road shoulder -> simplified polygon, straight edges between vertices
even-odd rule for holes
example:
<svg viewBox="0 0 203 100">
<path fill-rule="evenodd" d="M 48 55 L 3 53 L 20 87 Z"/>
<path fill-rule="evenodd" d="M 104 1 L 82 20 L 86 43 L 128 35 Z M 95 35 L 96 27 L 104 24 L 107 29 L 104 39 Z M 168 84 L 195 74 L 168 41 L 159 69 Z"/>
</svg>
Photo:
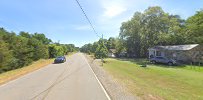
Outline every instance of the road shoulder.
<svg viewBox="0 0 203 100">
<path fill-rule="evenodd" d="M 138 99 L 131 94 L 125 90 L 125 86 L 124 86 L 119 82 L 118 82 L 114 79 L 113 78 L 113 77 L 100 66 L 99 62 L 100 62 L 99 60 L 95 60 L 91 57 L 87 55 L 84 56 L 87 58 L 87 59 L 91 67 L 98 78 L 101 82 L 108 94 L 109 94 L 111 99 L 114 100 L 133 100 Z"/>
</svg>

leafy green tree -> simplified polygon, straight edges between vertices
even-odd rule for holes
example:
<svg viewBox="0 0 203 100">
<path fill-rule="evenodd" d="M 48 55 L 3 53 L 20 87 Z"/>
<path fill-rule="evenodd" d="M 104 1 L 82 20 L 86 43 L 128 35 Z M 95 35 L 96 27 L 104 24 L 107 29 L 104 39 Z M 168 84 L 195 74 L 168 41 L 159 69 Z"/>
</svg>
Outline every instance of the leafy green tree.
<svg viewBox="0 0 203 100">
<path fill-rule="evenodd" d="M 49 47 L 49 54 L 50 58 L 55 58 L 56 57 L 65 55 L 66 52 L 65 51 L 63 47 L 63 46 L 58 45 L 54 44 L 50 44 Z"/>
<path fill-rule="evenodd" d="M 80 51 L 86 53 L 90 54 L 94 52 L 93 49 L 93 45 L 89 43 L 90 44 L 86 44 L 80 48 Z"/>
<path fill-rule="evenodd" d="M 1 50 L 0 55 L 0 73 L 4 72 L 2 71 L 6 71 L 12 68 L 10 67 L 12 66 L 9 66 L 13 58 L 12 52 L 9 50 L 8 45 L 8 44 L 1 40 L 0 41 L 0 52 Z"/>
<path fill-rule="evenodd" d="M 110 37 L 107 42 L 107 46 L 108 50 L 111 49 L 115 49 L 116 43 L 116 42 L 115 38 L 111 37 Z"/>
<path fill-rule="evenodd" d="M 135 55 L 140 56 L 140 52 L 141 48 L 140 48 L 142 40 L 141 42 L 142 35 L 141 26 L 141 20 L 142 14 L 138 12 L 136 12 L 131 20 L 123 23 L 122 24 L 120 32 L 120 39 L 123 39 L 119 42 L 123 41 L 125 43 L 119 43 L 123 45 L 121 46 L 124 46 L 124 48 L 126 48 L 128 53 L 131 55 Z M 120 48 L 119 52 L 121 50 Z"/>
<path fill-rule="evenodd" d="M 180 44 L 184 43 L 184 39 L 185 39 L 182 33 L 182 29 L 184 26 L 184 20 L 180 19 L 180 17 L 176 15 L 168 15 L 170 14 L 164 12 L 161 7 L 156 6 L 154 7 L 150 7 L 143 12 L 145 13 L 136 12 L 131 20 L 122 23 L 122 25 L 120 29 L 120 39 L 122 39 L 124 46 L 126 49 L 128 54 L 134 57 L 146 57 L 147 55 L 147 49 L 150 47 L 157 45 L 163 45 L 176 44 Z"/>
<path fill-rule="evenodd" d="M 71 52 L 77 51 L 75 45 L 73 44 L 65 44 L 66 49 L 66 53 Z"/>
<path fill-rule="evenodd" d="M 33 56 L 32 59 L 36 61 L 37 60 L 41 59 L 45 59 L 49 58 L 48 46 L 44 44 L 40 41 L 35 38 L 30 38 L 28 42 L 29 47 L 32 51 L 33 52 Z"/>
<path fill-rule="evenodd" d="M 0 28 L 0 69 L 0 73 L 11 70 L 26 66 L 27 65 L 31 64 L 34 61 L 36 61 L 40 59 L 46 59 L 50 57 L 51 58 L 64 55 L 68 53 L 66 52 L 72 52 L 78 49 L 72 44 L 61 44 L 57 43 L 53 44 L 51 40 L 47 38 L 44 34 L 40 34 L 36 33 L 35 34 L 31 34 L 27 32 L 20 32 L 19 35 L 16 35 L 16 33 L 7 31 L 2 28 Z"/>
<path fill-rule="evenodd" d="M 101 38 L 99 41 L 99 44 L 95 52 L 95 57 L 98 59 L 102 58 L 106 58 L 108 55 L 108 50 L 104 43 L 104 42 Z"/>
<path fill-rule="evenodd" d="M 187 43 L 196 43 L 203 44 L 203 10 L 199 10 L 201 11 L 197 11 L 195 15 L 190 17 L 186 20 L 186 25 L 184 33 L 185 33 L 186 37 L 186 39 L 185 39 Z"/>
<path fill-rule="evenodd" d="M 116 46 L 115 44 L 116 53 L 119 54 L 123 52 L 126 52 L 126 45 L 125 47 L 123 39 L 116 38 L 116 44 L 115 42 Z"/>
<path fill-rule="evenodd" d="M 164 12 L 162 8 L 158 6 L 153 6 L 155 7 L 150 7 L 143 12 L 144 13 L 139 12 L 135 12 L 134 16 L 129 20 L 125 22 L 123 22 L 120 28 L 119 38 L 118 39 L 112 38 L 112 37 L 107 40 L 106 39 L 102 40 L 101 39 L 97 42 L 92 43 L 92 48 L 86 44 L 83 49 L 87 52 L 91 51 L 91 52 L 95 53 L 95 57 L 97 55 L 98 58 L 100 58 L 100 54 L 101 48 L 101 42 L 105 46 L 102 46 L 102 47 L 106 46 L 109 51 L 109 49 L 113 49 L 115 48 L 118 54 L 122 52 L 127 52 L 129 56 L 136 57 L 147 57 L 148 55 L 148 48 L 158 45 L 171 45 L 190 44 L 195 43 L 199 44 L 203 44 L 203 10 L 198 11 L 195 15 L 190 17 L 186 20 L 182 19 L 179 15 L 171 15 L 168 13 Z"/>
<path fill-rule="evenodd" d="M 46 44 L 46 45 L 51 43 L 52 41 L 50 39 L 46 38 L 46 36 L 44 34 L 34 33 L 32 37 L 38 39 L 40 41 L 44 44 Z"/>
<path fill-rule="evenodd" d="M 92 46 L 92 53 L 95 53 L 97 48 L 99 45 L 99 43 L 98 42 L 94 42 Z"/>
<path fill-rule="evenodd" d="M 17 62 L 20 68 L 21 67 L 28 65 L 33 61 L 32 59 L 33 55 L 32 48 L 29 47 L 28 42 L 29 39 L 24 37 L 19 36 L 12 42 L 15 42 L 15 45 L 13 45 L 14 55 L 14 57 L 19 61 Z"/>
<path fill-rule="evenodd" d="M 24 32 L 22 31 L 18 34 L 21 36 L 27 38 L 31 38 L 31 34 L 27 33 L 29 32 Z"/>
</svg>

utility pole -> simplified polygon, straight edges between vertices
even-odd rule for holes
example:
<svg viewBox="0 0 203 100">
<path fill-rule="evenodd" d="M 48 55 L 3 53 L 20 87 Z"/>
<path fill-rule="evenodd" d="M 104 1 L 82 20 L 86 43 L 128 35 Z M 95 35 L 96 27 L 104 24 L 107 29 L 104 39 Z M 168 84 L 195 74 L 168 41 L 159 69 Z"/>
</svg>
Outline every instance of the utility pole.
<svg viewBox="0 0 203 100">
<path fill-rule="evenodd" d="M 101 57 L 102 65 L 103 67 L 103 57 Z M 103 33 L 102 36 L 102 44 L 104 42 L 103 39 Z"/>
</svg>

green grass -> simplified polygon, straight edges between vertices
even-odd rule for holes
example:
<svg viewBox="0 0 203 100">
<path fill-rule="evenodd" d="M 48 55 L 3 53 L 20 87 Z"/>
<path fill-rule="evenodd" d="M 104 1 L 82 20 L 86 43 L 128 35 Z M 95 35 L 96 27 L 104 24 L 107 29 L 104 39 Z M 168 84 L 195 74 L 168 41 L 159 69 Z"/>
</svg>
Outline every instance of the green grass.
<svg viewBox="0 0 203 100">
<path fill-rule="evenodd" d="M 195 67 L 191 70 L 191 66 L 186 65 L 184 66 L 176 66 L 171 67 L 163 65 L 148 65 L 147 68 L 140 67 L 142 63 L 143 64 L 147 62 L 143 59 L 132 60 L 128 59 L 106 59 L 106 63 L 104 65 L 104 69 L 108 72 L 113 75 L 114 78 L 122 83 L 126 86 L 128 91 L 135 95 L 140 97 L 143 99 L 157 99 L 178 100 L 203 100 L 203 67 L 199 68 L 200 67 Z"/>
</svg>

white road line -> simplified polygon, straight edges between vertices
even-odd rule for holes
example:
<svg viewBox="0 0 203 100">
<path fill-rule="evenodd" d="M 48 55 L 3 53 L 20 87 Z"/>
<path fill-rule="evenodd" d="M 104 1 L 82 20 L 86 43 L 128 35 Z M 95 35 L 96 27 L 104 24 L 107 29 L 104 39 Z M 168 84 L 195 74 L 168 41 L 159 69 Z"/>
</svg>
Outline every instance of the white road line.
<svg viewBox="0 0 203 100">
<path fill-rule="evenodd" d="M 84 58 L 86 63 L 87 63 L 94 75 L 99 84 L 106 96 L 108 100 L 112 100 L 111 99 L 108 94 L 99 80 L 93 70 L 90 66 L 88 62 L 87 61 L 87 60 L 84 56 L 83 54 L 83 58 Z"/>
</svg>

